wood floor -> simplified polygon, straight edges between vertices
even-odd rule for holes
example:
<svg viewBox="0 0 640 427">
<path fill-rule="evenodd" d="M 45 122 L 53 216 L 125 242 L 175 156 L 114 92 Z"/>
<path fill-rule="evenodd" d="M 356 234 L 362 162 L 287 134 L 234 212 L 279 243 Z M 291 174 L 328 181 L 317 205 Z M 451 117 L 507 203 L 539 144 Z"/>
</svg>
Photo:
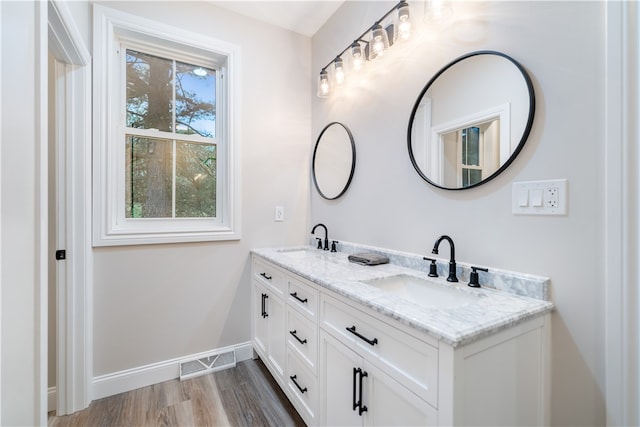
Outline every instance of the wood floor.
<svg viewBox="0 0 640 427">
<path fill-rule="evenodd" d="M 263 363 L 259 359 L 239 362 L 236 367 L 180 382 L 178 379 L 93 401 L 87 409 L 71 415 L 60 417 L 50 416 L 48 425 L 52 427 L 81 426 L 214 426 L 304 426 L 304 423 L 269 373 Z"/>
</svg>

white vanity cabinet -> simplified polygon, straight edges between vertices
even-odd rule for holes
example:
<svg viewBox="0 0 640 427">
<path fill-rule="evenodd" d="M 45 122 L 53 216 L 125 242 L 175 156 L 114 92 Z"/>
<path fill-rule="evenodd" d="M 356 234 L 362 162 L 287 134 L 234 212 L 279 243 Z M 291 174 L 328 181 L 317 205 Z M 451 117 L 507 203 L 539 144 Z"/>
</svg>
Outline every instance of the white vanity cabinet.
<svg viewBox="0 0 640 427">
<path fill-rule="evenodd" d="M 283 387 L 286 362 L 286 342 L 285 338 L 286 328 L 286 314 L 285 297 L 286 285 L 285 274 L 279 269 L 271 264 L 254 259 L 252 271 L 253 315 L 253 335 L 254 349 L 260 356 L 278 383 Z"/>
<path fill-rule="evenodd" d="M 287 386 L 286 391 L 299 413 L 308 425 L 317 425 L 319 390 L 317 378 L 318 362 L 318 301 L 319 291 L 315 286 L 289 273 L 287 277 L 288 292 L 287 303 L 287 363 L 286 374 Z"/>
<path fill-rule="evenodd" d="M 321 409 L 323 416 L 323 425 L 358 426 L 437 426 L 437 411 L 417 395 L 411 392 L 398 381 L 325 331 L 321 331 L 321 387 L 322 392 Z"/>
<path fill-rule="evenodd" d="M 454 346 L 323 287 L 315 284 L 255 256 L 253 266 L 254 318 L 254 347 L 302 417 L 308 425 L 381 426 L 489 425 L 493 426 L 548 425 L 548 388 L 549 313 L 540 315 L 462 345 Z M 267 321 L 263 317 L 263 294 L 269 294 L 266 299 Z M 274 309 L 280 314 L 271 315 Z"/>
</svg>

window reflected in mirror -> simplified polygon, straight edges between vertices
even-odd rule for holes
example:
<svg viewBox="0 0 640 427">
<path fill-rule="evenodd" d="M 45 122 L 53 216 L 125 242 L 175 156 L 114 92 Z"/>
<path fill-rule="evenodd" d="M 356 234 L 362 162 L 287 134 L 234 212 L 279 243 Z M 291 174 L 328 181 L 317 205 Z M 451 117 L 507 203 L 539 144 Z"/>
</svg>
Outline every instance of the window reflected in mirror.
<svg viewBox="0 0 640 427">
<path fill-rule="evenodd" d="M 413 166 L 423 179 L 440 188 L 457 190 L 475 187 L 495 177 L 509 165 L 522 148 L 531 130 L 535 107 L 534 93 L 530 78 L 519 64 L 504 54 L 490 51 L 482 51 L 468 54 L 455 60 L 436 73 L 418 97 L 410 118 L 408 133 L 408 149 Z"/>
</svg>

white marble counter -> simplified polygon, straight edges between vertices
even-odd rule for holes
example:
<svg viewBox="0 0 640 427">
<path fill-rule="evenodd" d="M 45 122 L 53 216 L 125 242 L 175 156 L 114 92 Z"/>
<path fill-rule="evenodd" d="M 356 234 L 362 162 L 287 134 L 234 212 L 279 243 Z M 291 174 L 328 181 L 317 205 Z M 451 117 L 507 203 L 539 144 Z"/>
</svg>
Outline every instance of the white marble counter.
<svg viewBox="0 0 640 427">
<path fill-rule="evenodd" d="M 332 253 L 305 246 L 293 248 L 274 248 L 254 249 L 252 253 L 310 281 L 371 309 L 455 347 L 466 344 L 514 325 L 520 322 L 540 316 L 553 310 L 553 304 L 543 299 L 529 297 L 487 287 L 477 288 L 469 288 L 464 280 L 454 284 L 447 282 L 445 276 L 435 279 L 429 278 L 425 272 L 407 267 L 398 262 L 375 266 L 363 266 L 349 262 L 347 258 L 349 251 Z M 406 274 L 432 281 L 441 286 L 475 296 L 472 302 L 448 308 L 434 306 L 409 300 L 367 284 L 361 281 L 397 275 Z M 541 293 L 546 296 L 548 279 L 529 276 L 544 284 L 545 288 Z"/>
</svg>

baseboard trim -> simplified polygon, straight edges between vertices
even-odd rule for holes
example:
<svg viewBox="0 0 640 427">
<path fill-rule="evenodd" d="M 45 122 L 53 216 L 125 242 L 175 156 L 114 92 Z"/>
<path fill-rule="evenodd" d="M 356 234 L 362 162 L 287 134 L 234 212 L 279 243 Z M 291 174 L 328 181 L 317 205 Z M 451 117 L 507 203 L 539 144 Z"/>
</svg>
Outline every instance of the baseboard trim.
<svg viewBox="0 0 640 427">
<path fill-rule="evenodd" d="M 56 386 L 53 386 L 48 388 L 47 399 L 47 411 L 49 412 L 58 410 L 57 409 L 57 391 Z"/>
<path fill-rule="evenodd" d="M 189 355 L 143 366 L 100 376 L 94 377 L 92 383 L 92 400 L 98 399 L 158 383 L 178 378 L 180 373 L 180 361 L 187 359 L 194 359 L 205 357 L 211 353 L 226 352 L 236 350 L 236 360 L 239 362 L 253 358 L 253 349 L 252 342 L 248 342 Z"/>
</svg>

